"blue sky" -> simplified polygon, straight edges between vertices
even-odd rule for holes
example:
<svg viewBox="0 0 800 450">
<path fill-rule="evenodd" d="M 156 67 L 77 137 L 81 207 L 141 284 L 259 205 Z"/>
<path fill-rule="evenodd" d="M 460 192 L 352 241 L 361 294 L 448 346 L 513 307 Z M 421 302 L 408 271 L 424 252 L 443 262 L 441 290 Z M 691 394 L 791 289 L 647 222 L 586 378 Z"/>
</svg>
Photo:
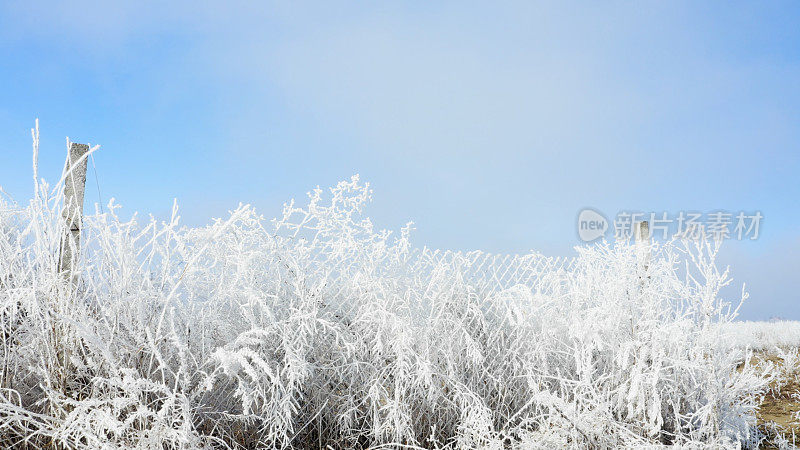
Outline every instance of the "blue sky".
<svg viewBox="0 0 800 450">
<path fill-rule="evenodd" d="M 730 242 L 723 248 L 722 263 L 731 264 L 737 291 L 746 281 L 752 296 L 741 312 L 744 319 L 763 319 L 776 315 L 800 320 L 800 51 L 800 6 L 793 2 L 615 2 L 602 4 L 421 2 L 307 3 L 224 2 L 38 2 L 10 1 L 0 5 L 0 140 L 3 144 L 0 185 L 19 201 L 31 196 L 29 129 L 38 116 L 42 132 L 41 175 L 55 182 L 63 163 L 65 137 L 102 146 L 95 159 L 104 202 L 113 196 L 128 210 L 165 215 L 177 197 L 186 223 L 198 226 L 246 201 L 269 217 L 276 215 L 284 201 L 358 173 L 373 185 L 375 201 L 368 212 L 379 226 L 396 229 L 410 219 L 417 223 L 415 243 L 443 248 L 570 255 L 579 243 L 574 222 L 579 210 L 588 206 L 613 216 L 619 210 L 666 211 L 760 210 L 765 217 L 758 241 Z M 98 201 L 90 173 L 87 201 Z"/>
</svg>

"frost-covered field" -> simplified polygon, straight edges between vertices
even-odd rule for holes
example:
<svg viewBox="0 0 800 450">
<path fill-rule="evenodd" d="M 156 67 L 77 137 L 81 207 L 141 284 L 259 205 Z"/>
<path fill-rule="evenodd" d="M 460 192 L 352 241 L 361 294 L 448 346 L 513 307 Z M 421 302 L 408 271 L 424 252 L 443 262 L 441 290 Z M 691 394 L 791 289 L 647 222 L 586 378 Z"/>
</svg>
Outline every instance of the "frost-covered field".
<svg viewBox="0 0 800 450">
<path fill-rule="evenodd" d="M 176 208 L 170 221 L 119 219 L 116 207 L 84 218 L 82 255 L 75 265 L 75 285 L 55 270 L 62 227 L 59 189 L 37 184 L 37 195 L 27 205 L 0 204 L 0 445 L 50 449 L 55 442 L 66 448 L 250 448 L 367 447 L 393 443 L 425 448 L 606 448 L 654 445 L 755 447 L 763 437 L 756 429 L 755 413 L 772 375 L 747 363 L 736 369 L 746 353 L 729 351 L 724 332 L 733 315 L 716 294 L 728 277 L 714 266 L 714 248 L 707 243 L 673 244 L 646 249 L 623 245 L 582 248 L 575 259 L 560 260 L 533 254 L 519 256 L 445 252 L 410 245 L 410 226 L 397 233 L 376 230 L 361 211 L 371 198 L 369 188 L 356 177 L 327 191 L 313 190 L 306 205 L 287 204 L 281 217 L 269 222 L 245 204 L 203 228 L 180 227 Z"/>
<path fill-rule="evenodd" d="M 738 348 L 750 348 L 754 350 L 771 350 L 777 347 L 785 348 L 790 347 L 800 347 L 800 321 L 780 321 L 739 321 L 723 324 L 721 328 L 725 340 L 730 346 Z"/>
</svg>

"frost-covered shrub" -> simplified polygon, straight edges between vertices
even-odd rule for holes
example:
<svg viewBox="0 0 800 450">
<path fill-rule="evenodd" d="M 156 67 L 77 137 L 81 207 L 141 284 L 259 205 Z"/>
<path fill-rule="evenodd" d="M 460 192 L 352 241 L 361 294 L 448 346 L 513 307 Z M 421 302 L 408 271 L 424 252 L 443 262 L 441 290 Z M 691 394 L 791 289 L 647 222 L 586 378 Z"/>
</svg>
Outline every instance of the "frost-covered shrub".
<svg viewBox="0 0 800 450">
<path fill-rule="evenodd" d="M 72 285 L 55 268 L 61 233 L 60 199 L 38 183 L 36 197 L 26 206 L 0 205 L 0 443 L 45 448 L 57 442 L 67 448 L 249 448 L 366 447 L 388 443 L 437 448 L 604 448 L 666 444 L 736 447 L 756 445 L 755 410 L 767 381 L 733 353 L 722 343 L 720 326 L 733 317 L 717 293 L 729 279 L 714 266 L 715 248 L 708 243 L 654 245 L 648 249 L 622 244 L 578 248 L 578 257 L 566 261 L 533 254 L 517 256 L 439 251 L 411 246 L 409 225 L 396 234 L 376 230 L 361 213 L 372 193 L 356 176 L 327 191 L 314 190 L 304 208 L 289 202 L 280 218 L 268 222 L 246 204 L 204 228 L 179 227 L 176 207 L 169 222 L 122 220 L 112 200 L 107 211 L 84 218 L 82 255 L 75 265 L 78 282 Z"/>
</svg>

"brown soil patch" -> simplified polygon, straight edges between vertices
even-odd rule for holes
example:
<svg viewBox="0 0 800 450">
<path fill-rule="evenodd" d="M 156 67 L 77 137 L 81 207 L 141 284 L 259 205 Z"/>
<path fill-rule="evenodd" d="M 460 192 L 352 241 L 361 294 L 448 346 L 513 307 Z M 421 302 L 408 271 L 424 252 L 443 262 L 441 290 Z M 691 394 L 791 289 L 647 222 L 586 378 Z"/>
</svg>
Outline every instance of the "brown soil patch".
<svg viewBox="0 0 800 450">
<path fill-rule="evenodd" d="M 793 416 L 800 411 L 800 366 L 786 367 L 783 360 L 774 354 L 758 353 L 753 357 L 752 363 L 757 367 L 770 362 L 774 363 L 782 372 L 783 377 L 780 381 L 772 384 L 771 388 L 764 398 L 760 406 L 758 414 L 758 424 L 760 429 L 768 435 L 774 435 L 775 431 L 774 425 L 778 426 L 779 433 L 790 442 L 800 443 L 800 424 Z"/>
</svg>

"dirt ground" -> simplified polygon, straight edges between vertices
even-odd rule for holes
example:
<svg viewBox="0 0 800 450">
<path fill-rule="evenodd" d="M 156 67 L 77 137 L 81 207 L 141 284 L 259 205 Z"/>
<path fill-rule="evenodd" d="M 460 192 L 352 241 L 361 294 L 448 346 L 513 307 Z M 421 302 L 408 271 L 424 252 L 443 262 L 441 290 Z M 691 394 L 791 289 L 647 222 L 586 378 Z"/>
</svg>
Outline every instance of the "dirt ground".
<svg viewBox="0 0 800 450">
<path fill-rule="evenodd" d="M 755 364 L 759 365 L 767 362 L 771 362 L 781 369 L 783 376 L 779 382 L 773 383 L 772 388 L 767 394 L 761 404 L 758 416 L 760 429 L 768 435 L 774 435 L 776 431 L 790 442 L 796 442 L 795 446 L 800 444 L 800 423 L 792 416 L 800 411 L 800 365 L 796 364 L 792 367 L 787 367 L 785 363 L 780 357 L 773 354 L 762 353 L 757 355 Z"/>
</svg>

